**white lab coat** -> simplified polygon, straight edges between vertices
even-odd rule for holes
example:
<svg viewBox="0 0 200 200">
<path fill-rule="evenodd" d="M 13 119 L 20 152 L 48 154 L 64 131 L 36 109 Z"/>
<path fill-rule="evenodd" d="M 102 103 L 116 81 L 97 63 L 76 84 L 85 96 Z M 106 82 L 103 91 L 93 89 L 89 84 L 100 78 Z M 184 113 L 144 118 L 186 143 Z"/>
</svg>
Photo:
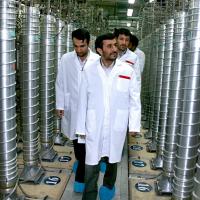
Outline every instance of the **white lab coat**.
<svg viewBox="0 0 200 200">
<path fill-rule="evenodd" d="M 144 68 L 145 60 L 145 55 L 143 51 L 138 48 L 135 48 L 137 49 L 133 52 L 138 56 L 139 59 L 140 71 L 142 73 Z"/>
<path fill-rule="evenodd" d="M 78 59 L 77 55 L 75 51 L 64 54 L 62 57 L 58 68 L 58 72 L 56 82 L 56 109 L 63 110 L 64 110 L 64 116 L 62 119 L 62 129 L 65 135 L 71 140 L 77 139 L 75 133 L 77 117 L 78 101 L 79 91 L 81 80 L 82 72 L 82 67 Z M 93 62 L 99 58 L 99 56 L 90 50 L 84 69 Z"/>
<path fill-rule="evenodd" d="M 120 57 L 119 58 L 120 61 L 125 62 L 135 69 L 136 74 L 137 78 L 138 86 L 141 90 L 141 73 L 140 69 L 139 60 L 138 56 L 133 52 L 131 50 L 127 49 L 125 54 Z"/>
<path fill-rule="evenodd" d="M 101 65 L 99 60 L 88 67 L 84 72 L 80 91 L 77 121 L 77 134 L 86 136 L 86 164 L 91 165 L 96 165 L 104 155 L 101 153 L 106 151 L 102 148 L 104 139 L 101 137 L 105 136 L 104 131 L 109 130 L 107 141 L 109 141 L 108 150 L 106 150 L 109 158 L 109 162 L 112 163 L 120 162 L 128 124 L 129 122 L 129 131 L 139 132 L 140 130 L 141 109 L 140 96 L 140 92 L 137 83 L 135 70 L 127 64 L 122 62 L 117 59 L 109 77 L 106 74 Z M 105 124 L 110 125 L 105 128 Z"/>
</svg>

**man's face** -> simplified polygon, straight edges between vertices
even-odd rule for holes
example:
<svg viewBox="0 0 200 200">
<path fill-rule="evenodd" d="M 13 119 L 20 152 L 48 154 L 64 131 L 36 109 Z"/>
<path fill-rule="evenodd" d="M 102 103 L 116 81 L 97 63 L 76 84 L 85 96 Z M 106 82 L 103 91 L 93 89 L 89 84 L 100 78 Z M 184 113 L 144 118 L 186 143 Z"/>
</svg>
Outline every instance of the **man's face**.
<svg viewBox="0 0 200 200">
<path fill-rule="evenodd" d="M 127 36 L 123 34 L 119 34 L 118 38 L 117 39 L 117 45 L 119 50 L 121 51 L 125 51 L 128 47 L 130 40 L 130 36 Z"/>
<path fill-rule="evenodd" d="M 112 61 L 116 60 L 118 53 L 117 44 L 116 39 L 112 39 L 114 40 L 104 40 L 103 43 L 103 49 L 100 49 L 101 52 L 100 53 L 103 59 L 108 61 Z"/>
<path fill-rule="evenodd" d="M 73 38 L 73 43 L 75 51 L 77 54 L 77 56 L 82 57 L 86 57 L 88 53 L 88 45 L 86 39 L 84 41 L 82 40 L 78 40 L 80 39 Z"/>
</svg>

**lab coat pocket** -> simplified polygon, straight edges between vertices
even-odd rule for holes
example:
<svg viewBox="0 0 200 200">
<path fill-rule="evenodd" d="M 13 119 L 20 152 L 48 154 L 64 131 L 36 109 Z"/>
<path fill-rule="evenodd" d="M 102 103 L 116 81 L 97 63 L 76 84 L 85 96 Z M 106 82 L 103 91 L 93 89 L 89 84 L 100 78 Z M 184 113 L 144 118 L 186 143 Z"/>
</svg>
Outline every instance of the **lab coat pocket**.
<svg viewBox="0 0 200 200">
<path fill-rule="evenodd" d="M 118 91 L 123 92 L 128 92 L 129 85 L 130 79 L 120 78 L 118 78 L 117 82 L 117 86 L 116 86 Z"/>
<path fill-rule="evenodd" d="M 86 126 L 88 133 L 92 133 L 96 131 L 96 115 L 95 110 L 93 110 L 91 109 L 87 111 Z"/>
<path fill-rule="evenodd" d="M 117 110 L 114 122 L 114 130 L 118 132 L 126 131 L 128 124 L 128 110 Z"/>
</svg>

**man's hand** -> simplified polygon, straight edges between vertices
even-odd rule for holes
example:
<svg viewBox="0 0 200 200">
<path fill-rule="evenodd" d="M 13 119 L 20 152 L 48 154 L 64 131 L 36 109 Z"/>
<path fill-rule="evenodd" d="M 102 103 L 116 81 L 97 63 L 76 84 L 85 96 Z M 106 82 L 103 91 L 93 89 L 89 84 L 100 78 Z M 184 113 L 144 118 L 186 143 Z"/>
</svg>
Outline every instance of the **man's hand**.
<svg viewBox="0 0 200 200">
<path fill-rule="evenodd" d="M 128 133 L 132 136 L 135 136 L 141 134 L 138 132 L 130 132 Z"/>
<path fill-rule="evenodd" d="M 56 113 L 58 117 L 62 118 L 64 115 L 64 110 L 56 110 Z"/>
</svg>

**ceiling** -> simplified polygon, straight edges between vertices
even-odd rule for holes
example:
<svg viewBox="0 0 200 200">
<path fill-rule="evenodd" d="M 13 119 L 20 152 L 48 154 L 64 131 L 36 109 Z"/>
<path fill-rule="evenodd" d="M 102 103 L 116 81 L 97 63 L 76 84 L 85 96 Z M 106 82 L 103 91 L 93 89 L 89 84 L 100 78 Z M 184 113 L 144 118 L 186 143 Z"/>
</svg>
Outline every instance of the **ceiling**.
<svg viewBox="0 0 200 200">
<path fill-rule="evenodd" d="M 141 8 L 144 6 L 145 2 L 145 0 L 135 0 L 135 2 L 134 4 L 130 4 L 129 5 L 128 0 L 86 0 L 89 4 L 98 6 L 102 8 L 103 8 L 105 17 L 113 19 L 113 18 L 123 20 L 127 19 L 127 9 L 129 8 L 133 8 L 133 17 L 137 17 Z"/>
<path fill-rule="evenodd" d="M 126 27 L 127 29 L 127 23 L 131 25 L 130 26 L 129 29 L 134 32 L 137 26 L 137 22 L 139 21 L 139 17 L 141 13 L 141 12 L 145 5 L 149 0 L 135 0 L 135 2 L 134 4 L 130 4 L 129 5 L 128 0 L 76 0 L 81 3 L 86 3 L 97 8 L 101 8 L 105 19 L 108 20 L 108 26 L 110 30 L 112 30 L 117 27 Z M 128 8 L 132 8 L 133 10 L 133 14 L 131 17 L 127 17 L 127 10 Z"/>
</svg>

